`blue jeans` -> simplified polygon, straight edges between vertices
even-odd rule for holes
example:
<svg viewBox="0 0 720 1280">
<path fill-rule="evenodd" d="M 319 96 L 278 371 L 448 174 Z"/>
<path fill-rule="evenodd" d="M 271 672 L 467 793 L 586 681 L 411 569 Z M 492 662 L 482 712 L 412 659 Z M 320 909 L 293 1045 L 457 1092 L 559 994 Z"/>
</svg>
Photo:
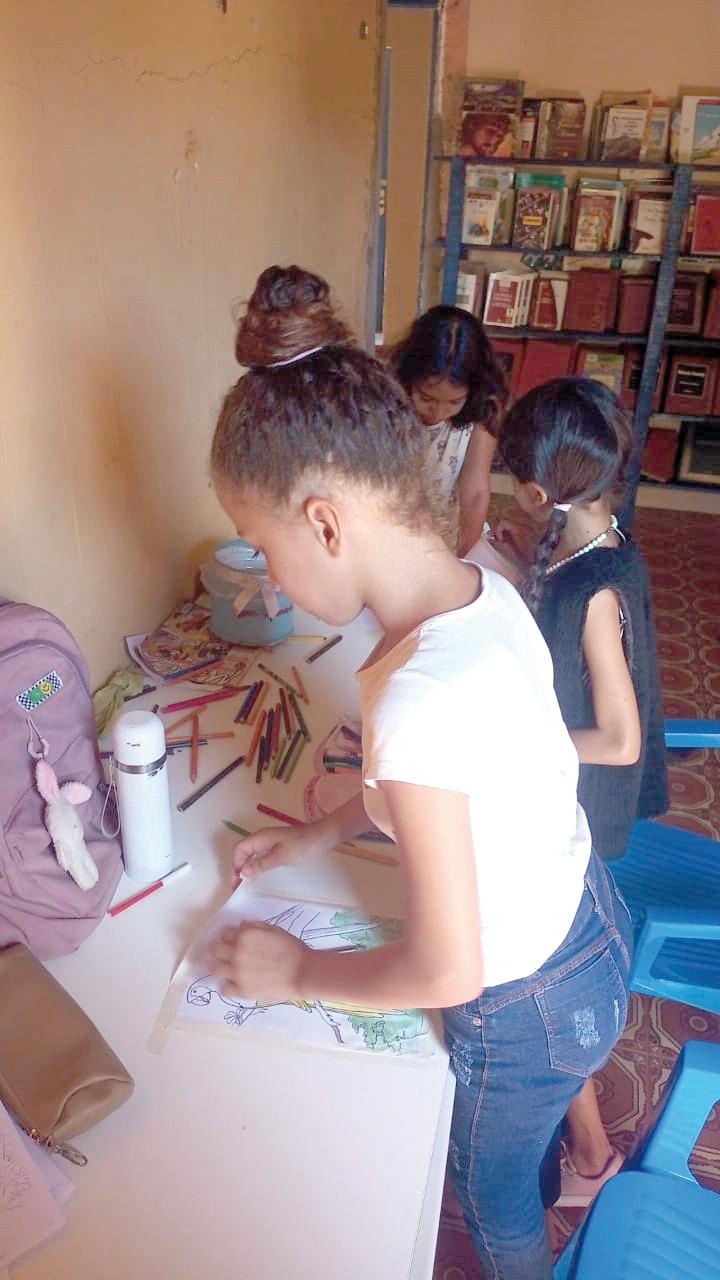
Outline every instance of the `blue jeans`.
<svg viewBox="0 0 720 1280">
<path fill-rule="evenodd" d="M 570 1103 L 588 1078 L 604 1065 L 626 1022 L 632 932 L 629 914 L 607 867 L 593 853 L 585 879 L 585 889 L 574 921 L 563 943 L 538 971 L 520 980 L 485 989 L 480 999 L 443 1011 L 445 1033 L 457 1084 L 450 1143 L 449 1162 L 453 1182 L 488 1280 L 552 1280 L 552 1259 L 545 1226 L 541 1175 L 546 1176 L 549 1152 L 557 1157 L 557 1134 Z"/>
</svg>

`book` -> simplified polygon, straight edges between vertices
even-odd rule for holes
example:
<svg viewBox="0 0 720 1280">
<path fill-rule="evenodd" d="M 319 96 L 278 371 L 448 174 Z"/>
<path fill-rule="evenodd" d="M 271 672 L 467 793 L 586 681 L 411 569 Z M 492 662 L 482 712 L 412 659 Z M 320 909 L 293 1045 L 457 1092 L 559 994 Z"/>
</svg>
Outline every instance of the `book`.
<svg viewBox="0 0 720 1280">
<path fill-rule="evenodd" d="M 578 160 L 582 157 L 586 106 L 585 102 L 578 98 L 551 98 L 542 101 L 539 112 L 535 153 L 537 158 L 560 160 Z"/>
<path fill-rule="evenodd" d="M 486 271 L 485 266 L 481 263 L 461 262 L 458 274 L 456 297 L 456 306 L 471 313 L 477 317 L 481 314 L 484 295 L 484 286 Z"/>
<path fill-rule="evenodd" d="M 585 190 L 580 188 L 576 197 L 573 219 L 574 225 L 572 244 L 573 250 L 578 253 L 605 252 L 615 247 L 613 243 L 613 229 L 615 224 L 619 193 Z"/>
<path fill-rule="evenodd" d="M 720 256 L 720 191 L 714 192 L 697 192 L 694 202 L 694 210 L 690 238 L 690 251 L 694 254 L 703 254 L 709 256 Z"/>
<path fill-rule="evenodd" d="M 702 416 L 710 413 L 713 405 L 717 372 L 717 358 L 707 355 L 697 355 L 686 353 L 678 353 L 672 356 L 664 407 L 666 412 Z"/>
<path fill-rule="evenodd" d="M 644 360 L 644 353 L 636 349 L 628 349 L 625 353 L 622 386 L 620 397 L 621 404 L 627 408 L 634 408 L 637 400 Z M 655 411 L 660 407 L 667 365 L 667 352 L 663 350 L 657 376 L 651 408 Z"/>
<path fill-rule="evenodd" d="M 541 100 L 536 98 L 523 98 L 519 132 L 518 156 L 522 159 L 528 159 L 534 156 Z"/>
<path fill-rule="evenodd" d="M 611 270 L 584 269 L 577 272 L 571 273 L 564 319 L 565 328 L 572 331 L 601 333 L 613 328 L 617 304 L 619 281 L 619 272 Z"/>
<path fill-rule="evenodd" d="M 560 207 L 560 196 L 565 186 L 565 180 L 562 174 L 521 173 L 516 176 L 516 193 L 512 240 L 513 246 L 533 250 L 543 250 L 549 248 L 554 242 Z"/>
<path fill-rule="evenodd" d="M 682 425 L 679 421 L 655 417 L 650 419 L 646 440 L 642 455 L 641 470 L 643 476 L 656 482 L 667 483 L 674 480 Z"/>
<path fill-rule="evenodd" d="M 637 254 L 649 254 L 655 256 L 662 254 L 664 246 L 670 210 L 670 193 L 648 190 L 634 192 L 631 198 L 628 225 L 628 240 L 630 252 Z"/>
<path fill-rule="evenodd" d="M 470 245 L 487 246 L 492 245 L 499 205 L 500 195 L 497 189 L 488 191 L 472 189 L 465 190 L 462 229 L 462 242 Z"/>
<path fill-rule="evenodd" d="M 586 214 L 589 201 L 591 210 L 595 216 L 598 209 L 607 209 L 611 214 L 607 227 L 606 243 L 602 246 L 605 251 L 614 251 L 619 246 L 625 223 L 628 189 L 627 183 L 621 180 L 597 178 L 579 178 L 574 204 L 572 226 L 574 236 L 581 216 Z M 590 233 L 591 241 L 594 227 L 590 224 L 584 228 Z M 608 221 L 603 214 L 603 222 Z M 586 253 L 592 250 L 581 250 Z M 593 250 L 598 253 L 603 250 Z"/>
<path fill-rule="evenodd" d="M 490 342 L 495 356 L 505 375 L 508 391 L 508 407 L 517 397 L 517 388 L 522 366 L 526 344 L 519 339 L 499 338 L 492 335 Z"/>
<path fill-rule="evenodd" d="M 620 278 L 619 285 L 618 308 L 616 327 L 618 332 L 625 335 L 642 334 L 648 332 L 655 290 L 656 281 L 654 276 L 623 274 Z"/>
<path fill-rule="evenodd" d="M 671 106 L 658 103 L 651 106 L 649 118 L 645 159 L 647 163 L 664 163 L 668 157 L 668 152 L 670 129 Z"/>
<path fill-rule="evenodd" d="M 510 241 L 514 203 L 514 188 L 515 172 L 513 168 L 509 168 L 478 164 L 467 164 L 465 170 L 465 197 L 471 191 L 480 191 L 486 193 L 497 193 L 498 198 L 492 244 L 504 244 Z"/>
<path fill-rule="evenodd" d="M 668 333 L 677 333 L 694 334 L 699 333 L 702 325 L 705 298 L 706 278 L 705 273 L 694 272 L 690 273 L 678 273 L 674 280 L 666 329 Z"/>
<path fill-rule="evenodd" d="M 516 394 L 518 399 L 537 386 L 551 379 L 567 376 L 571 370 L 575 345 L 571 342 L 534 340 L 528 340 L 518 382 Z"/>
<path fill-rule="evenodd" d="M 720 271 L 712 271 L 710 275 L 708 300 L 703 328 L 703 336 L 710 338 L 720 338 Z"/>
<path fill-rule="evenodd" d="M 619 397 L 622 389 L 624 366 L 624 356 L 622 351 L 604 348 L 580 347 L 577 353 L 575 365 L 575 372 L 578 376 L 587 378 L 605 385 Z"/>
<path fill-rule="evenodd" d="M 458 154 L 490 158 L 511 158 L 516 154 L 524 88 L 524 82 L 520 81 L 487 78 L 466 80 L 462 102 L 458 144 Z"/>
<path fill-rule="evenodd" d="M 608 108 L 604 121 L 599 158 L 605 161 L 613 161 L 642 160 L 644 155 L 644 142 L 648 119 L 648 112 L 646 108 L 630 106 L 613 106 Z"/>
<path fill-rule="evenodd" d="M 678 162 L 699 165 L 707 165 L 720 164 L 720 96 L 698 95 L 684 95 L 681 104 L 678 150 Z"/>
<path fill-rule="evenodd" d="M 529 306 L 530 294 L 535 272 L 527 271 L 509 271 L 490 272 L 483 318 L 483 324 L 504 327 L 522 327 L 526 324 Z"/>
<path fill-rule="evenodd" d="M 534 281 L 528 317 L 528 328 L 558 331 L 562 329 L 569 282 L 568 273 L 556 272 L 540 272 Z"/>
</svg>

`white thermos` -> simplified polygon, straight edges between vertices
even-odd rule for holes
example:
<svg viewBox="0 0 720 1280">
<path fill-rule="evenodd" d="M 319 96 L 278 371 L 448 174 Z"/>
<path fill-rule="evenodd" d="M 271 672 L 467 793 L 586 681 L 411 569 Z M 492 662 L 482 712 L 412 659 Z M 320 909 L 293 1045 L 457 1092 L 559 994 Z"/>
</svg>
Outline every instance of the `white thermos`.
<svg viewBox="0 0 720 1280">
<path fill-rule="evenodd" d="M 154 882 L 167 874 L 173 866 L 172 834 L 164 726 L 158 716 L 144 709 L 123 713 L 114 724 L 112 738 L 114 771 L 116 780 L 122 849 L 126 872 L 130 878 L 141 883 Z"/>
</svg>

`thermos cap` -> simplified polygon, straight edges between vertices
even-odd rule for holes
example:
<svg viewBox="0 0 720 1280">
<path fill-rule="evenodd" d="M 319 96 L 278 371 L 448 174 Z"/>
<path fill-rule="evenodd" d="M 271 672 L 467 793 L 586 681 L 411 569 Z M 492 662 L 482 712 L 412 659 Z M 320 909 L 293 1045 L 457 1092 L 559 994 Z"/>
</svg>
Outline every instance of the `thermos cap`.
<svg viewBox="0 0 720 1280">
<path fill-rule="evenodd" d="M 118 764 L 135 765 L 151 764 L 164 756 L 166 751 L 164 725 L 157 715 L 145 710 L 134 710 L 122 714 L 115 723 L 112 733 L 112 742 L 113 756 Z"/>
</svg>

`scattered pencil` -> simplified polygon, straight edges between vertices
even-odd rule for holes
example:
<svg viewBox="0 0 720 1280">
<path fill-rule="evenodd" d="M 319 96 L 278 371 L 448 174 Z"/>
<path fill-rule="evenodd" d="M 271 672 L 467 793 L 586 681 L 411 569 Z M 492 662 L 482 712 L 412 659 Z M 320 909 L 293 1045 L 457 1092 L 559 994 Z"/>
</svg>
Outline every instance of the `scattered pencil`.
<svg viewBox="0 0 720 1280">
<path fill-rule="evenodd" d="M 220 665 L 224 661 L 224 657 L 210 661 L 204 661 L 184 669 L 180 669 L 170 674 L 163 677 L 165 683 L 179 683 L 188 678 L 194 673 L 200 671 L 205 672 Z"/>
<path fill-rule="evenodd" d="M 327 642 L 307 656 L 305 660 L 308 663 L 312 663 L 322 656 L 342 640 L 342 634 L 338 633 L 327 641 Z"/>
<path fill-rule="evenodd" d="M 226 732 L 210 732 L 212 733 L 203 732 L 202 739 L 205 742 L 219 740 L 226 740 L 235 737 L 235 733 L 231 731 Z M 173 745 L 184 745 L 190 743 L 192 739 L 188 736 L 177 738 L 171 738 L 166 736 L 166 743 L 168 746 Z"/>
<path fill-rule="evenodd" d="M 193 708 L 201 707 L 207 704 L 226 699 L 236 696 L 237 691 L 234 689 L 225 689 L 185 700 L 165 705 L 161 709 L 164 715 Z"/>
<path fill-rule="evenodd" d="M 289 705 L 286 692 L 281 685 L 279 693 L 286 736 L 291 734 L 291 725 Z"/>
<path fill-rule="evenodd" d="M 144 695 L 151 692 L 156 692 L 157 686 L 153 684 L 147 684 L 138 693 L 129 696 L 124 699 L 125 702 L 131 701 Z"/>
<path fill-rule="evenodd" d="M 274 758 L 277 754 L 280 735 L 280 729 L 282 714 L 281 706 L 279 701 L 274 708 L 273 719 L 273 728 L 271 742 L 271 757 Z"/>
<path fill-rule="evenodd" d="M 182 726 L 192 721 L 194 716 L 194 712 L 188 712 L 187 714 L 166 727 L 165 732 L 167 741 L 167 735 L 173 733 Z"/>
<path fill-rule="evenodd" d="M 267 695 L 269 686 L 264 683 L 245 722 L 253 726 L 257 719 L 262 705 Z"/>
<path fill-rule="evenodd" d="M 336 851 L 345 855 L 350 856 L 384 865 L 397 865 L 397 858 L 374 850 L 367 850 L 350 842 L 346 841 L 337 846 Z M 257 810 L 264 815 L 291 826 L 301 826 L 305 825 L 303 821 L 290 815 L 262 803 L 257 803 Z"/>
<path fill-rule="evenodd" d="M 251 709 L 262 687 L 262 682 L 256 682 L 250 686 L 250 690 L 234 718 L 236 723 L 243 722 Z"/>
<path fill-rule="evenodd" d="M 277 778 L 281 763 L 285 754 L 287 743 L 287 738 L 284 734 L 281 740 L 280 740 L 271 773 L 272 778 Z"/>
<path fill-rule="evenodd" d="M 294 753 L 291 757 L 283 776 L 283 781 L 286 783 L 290 782 L 303 750 L 307 744 L 307 739 L 302 737 L 296 747 Z"/>
<path fill-rule="evenodd" d="M 151 710 L 153 714 L 157 714 L 159 710 L 159 704 L 154 704 Z"/>
<path fill-rule="evenodd" d="M 306 722 L 299 706 L 297 696 L 293 693 L 289 694 L 290 701 L 299 729 L 307 740 L 311 741 L 311 736 Z"/>
<path fill-rule="evenodd" d="M 302 734 L 299 728 L 289 741 L 275 776 L 277 780 L 282 780 L 297 744 L 302 739 Z"/>
<path fill-rule="evenodd" d="M 279 821 L 288 825 L 299 826 L 305 825 L 302 819 L 295 818 L 281 811 L 261 803 L 256 804 L 257 811 L 265 815 L 276 819 Z"/>
<path fill-rule="evenodd" d="M 198 763 L 199 727 L 199 716 L 195 714 L 192 720 L 192 736 L 190 766 L 189 772 L 190 780 L 193 784 L 197 781 Z"/>
<path fill-rule="evenodd" d="M 276 682 L 290 693 L 298 694 L 298 689 L 294 686 L 286 679 L 267 667 L 262 663 L 258 663 L 258 667 L 266 674 L 272 677 Z"/>
<path fill-rule="evenodd" d="M 296 683 L 299 694 L 302 700 L 306 704 L 310 704 L 306 690 L 299 672 L 295 666 L 291 666 L 291 670 Z"/>
<path fill-rule="evenodd" d="M 223 825 L 235 833 L 243 837 L 249 836 L 252 833 L 247 829 L 228 820 L 223 820 Z"/>
<path fill-rule="evenodd" d="M 318 644 L 323 643 L 329 638 L 324 635 L 291 635 L 286 638 L 286 642 L 310 642 Z"/>
<path fill-rule="evenodd" d="M 267 713 L 263 711 L 254 731 L 251 741 L 250 747 L 247 753 L 246 762 L 247 766 L 250 767 L 262 733 Z"/>
<path fill-rule="evenodd" d="M 226 767 L 213 777 L 197 790 L 188 796 L 176 806 L 179 812 L 184 812 L 207 793 L 216 785 L 223 780 L 234 770 L 238 767 L 243 764 L 245 758 L 242 754 L 229 763 Z"/>
</svg>

